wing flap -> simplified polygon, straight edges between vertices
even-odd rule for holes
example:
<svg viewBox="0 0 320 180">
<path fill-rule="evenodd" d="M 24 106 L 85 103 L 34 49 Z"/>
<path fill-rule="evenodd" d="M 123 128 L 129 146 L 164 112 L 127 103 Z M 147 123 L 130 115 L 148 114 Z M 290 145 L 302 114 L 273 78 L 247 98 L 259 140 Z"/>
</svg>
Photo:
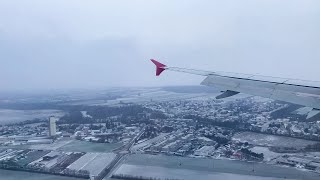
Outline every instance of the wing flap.
<svg viewBox="0 0 320 180">
<path fill-rule="evenodd" d="M 217 96 L 216 99 L 221 99 L 233 96 L 239 94 L 239 92 L 227 90 L 228 91 L 223 92 L 222 94 Z"/>
<path fill-rule="evenodd" d="M 320 110 L 318 109 L 314 109 L 310 111 L 307 116 L 307 119 L 309 119 L 319 114 L 320 112 Z"/>
<path fill-rule="evenodd" d="M 242 79 L 223 77 L 214 75 L 210 75 L 201 83 L 202 85 L 211 86 L 215 87 L 221 90 L 227 90 L 244 93 L 282 101 L 303 105 L 308 107 L 312 107 L 320 110 L 320 101 L 319 97 L 315 96 L 311 96 L 308 94 L 304 94 L 307 92 L 313 92 L 311 91 L 303 91 L 307 88 L 302 88 L 284 84 L 282 83 L 278 83 L 262 81 L 253 81 Z M 298 93 L 302 91 L 304 93 Z"/>
</svg>

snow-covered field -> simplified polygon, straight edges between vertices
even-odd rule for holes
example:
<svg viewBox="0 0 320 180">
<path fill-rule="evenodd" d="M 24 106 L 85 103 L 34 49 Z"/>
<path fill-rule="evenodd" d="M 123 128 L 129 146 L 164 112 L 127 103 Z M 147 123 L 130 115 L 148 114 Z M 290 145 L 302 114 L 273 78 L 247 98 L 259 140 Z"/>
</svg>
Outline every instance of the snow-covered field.
<svg viewBox="0 0 320 180">
<path fill-rule="evenodd" d="M 92 100 L 77 102 L 77 104 L 96 105 L 117 105 L 121 103 L 130 103 L 139 104 L 153 101 L 154 102 L 158 102 L 176 100 L 195 99 L 199 98 L 203 98 L 207 99 L 211 97 L 215 97 L 217 94 L 216 92 L 210 93 L 205 92 L 191 93 L 186 93 L 167 91 L 160 88 L 143 88 L 141 89 L 133 89 L 130 91 L 125 92 L 127 93 L 121 93 L 121 98 L 119 98 L 111 100 Z"/>
<path fill-rule="evenodd" d="M 127 103 L 142 104 L 148 102 L 159 102 L 177 100 L 202 100 L 215 99 L 215 97 L 221 93 L 214 89 L 209 91 L 205 89 L 208 88 L 203 86 L 205 90 L 195 91 L 182 90 L 178 92 L 177 91 L 167 90 L 163 88 L 142 88 L 122 89 L 118 89 L 111 92 L 118 94 L 120 97 L 116 99 L 104 100 L 91 99 L 69 103 L 65 104 L 78 105 L 101 105 L 116 106 L 122 103 Z M 244 94 L 239 94 L 239 95 L 232 97 L 224 99 L 225 102 L 232 101 L 236 99 L 250 97 Z M 199 87 L 195 86 L 196 89 L 199 89 Z"/>
<path fill-rule="evenodd" d="M 264 161 L 271 161 L 273 159 L 283 155 L 284 154 L 276 153 L 271 151 L 266 147 L 254 147 L 250 149 L 252 151 L 256 153 L 263 153 L 264 155 Z"/>
<path fill-rule="evenodd" d="M 106 103 L 103 104 L 106 105 L 112 105 L 122 103 L 133 103 L 137 104 L 142 103 L 154 101 L 157 102 L 165 101 L 176 100 L 190 99 L 199 97 L 208 96 L 208 94 L 204 93 L 178 93 L 163 91 L 158 91 L 154 92 L 150 92 L 140 93 L 133 95 L 131 95 L 127 97 L 119 98 L 115 100 L 110 100 Z"/>
<path fill-rule="evenodd" d="M 57 110 L 49 110 L 51 109 L 45 110 L 14 110 L 4 109 L 0 109 L 0 124 L 7 124 L 20 122 L 28 120 L 32 120 L 36 118 L 43 119 L 43 118 L 47 118 L 50 116 L 62 117 L 65 113 L 63 111 Z"/>
<path fill-rule="evenodd" d="M 133 175 L 138 174 L 144 176 L 148 175 L 150 172 L 154 173 L 154 172 L 158 173 L 163 176 L 168 174 L 170 175 L 176 172 L 181 172 L 187 176 L 191 176 L 194 175 L 192 179 L 203 179 L 204 175 L 211 174 L 232 174 L 234 179 L 242 179 L 240 178 L 249 176 L 262 177 L 279 178 L 294 179 L 302 179 L 319 180 L 319 175 L 310 172 L 306 172 L 292 168 L 276 166 L 271 164 L 261 163 L 256 163 L 240 161 L 234 161 L 223 159 L 195 158 L 172 156 L 158 155 L 136 154 L 132 154 L 125 157 L 122 163 L 125 165 L 134 165 L 132 167 L 138 166 L 144 168 L 133 169 Z M 119 174 L 119 168 L 115 172 Z M 180 179 L 188 179 L 186 178 L 181 178 L 185 176 L 181 176 Z M 189 171 L 194 173 L 188 174 Z M 175 170 L 172 172 L 167 170 Z M 219 179 L 219 176 L 214 178 Z M 254 172 L 252 171 L 254 167 Z M 140 171 L 139 169 L 144 169 Z"/>
<path fill-rule="evenodd" d="M 50 150 L 56 150 L 68 144 L 73 142 L 74 141 L 76 140 L 60 140 L 58 141 L 53 142 L 55 143 L 49 144 L 40 144 L 30 145 L 29 149 L 30 148 L 31 149 L 35 149 Z"/>
<path fill-rule="evenodd" d="M 151 166 L 131 165 L 127 164 L 123 164 L 114 174 L 118 175 L 120 174 L 125 175 L 138 176 L 142 176 L 148 178 L 154 178 L 163 180 L 166 179 L 175 179 L 192 180 L 196 179 L 207 180 L 213 180 L 211 179 L 220 180 L 235 180 L 233 179 L 242 180 L 271 180 L 281 179 L 279 178 L 274 178 L 255 176 L 226 173 L 213 172 L 201 171 L 181 169 L 167 168 L 163 167 Z"/>
<path fill-rule="evenodd" d="M 274 146 L 279 147 L 290 147 L 303 148 L 307 146 L 308 145 L 316 144 L 317 143 L 316 141 L 312 141 L 294 138 L 288 137 L 271 135 L 255 133 L 251 132 L 243 132 L 235 135 L 233 138 L 234 141 L 248 142 L 251 144 L 259 146 L 263 146 L 270 147 Z"/>
</svg>

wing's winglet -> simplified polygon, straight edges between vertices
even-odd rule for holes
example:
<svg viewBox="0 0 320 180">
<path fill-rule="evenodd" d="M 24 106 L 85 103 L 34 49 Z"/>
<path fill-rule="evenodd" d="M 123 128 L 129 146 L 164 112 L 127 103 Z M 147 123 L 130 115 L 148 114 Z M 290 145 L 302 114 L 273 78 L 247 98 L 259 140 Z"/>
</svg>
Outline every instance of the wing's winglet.
<svg viewBox="0 0 320 180">
<path fill-rule="evenodd" d="M 156 65 L 156 76 L 159 76 L 165 69 L 166 65 L 163 64 L 153 59 L 150 60 Z"/>
</svg>

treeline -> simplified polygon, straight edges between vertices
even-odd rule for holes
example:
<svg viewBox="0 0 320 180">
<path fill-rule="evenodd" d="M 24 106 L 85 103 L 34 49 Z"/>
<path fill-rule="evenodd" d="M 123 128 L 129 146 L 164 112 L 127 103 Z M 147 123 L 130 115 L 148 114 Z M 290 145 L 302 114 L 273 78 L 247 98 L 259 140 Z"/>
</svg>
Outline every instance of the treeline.
<svg viewBox="0 0 320 180">
<path fill-rule="evenodd" d="M 86 108 L 87 114 L 91 116 L 95 119 L 104 119 L 109 117 L 122 115 L 123 116 L 135 116 L 140 113 L 143 113 L 150 112 L 150 110 L 139 105 L 130 105 L 126 106 L 115 107 L 99 106 L 90 106 Z"/>
<path fill-rule="evenodd" d="M 142 123 L 148 123 L 150 119 L 163 119 L 167 117 L 161 112 L 151 110 L 140 105 L 128 105 L 126 106 L 113 107 L 103 106 L 86 106 L 88 107 L 81 106 L 77 107 L 73 107 L 73 109 L 69 109 L 68 113 L 60 119 L 58 123 L 63 124 L 76 124 L 99 123 L 103 123 L 108 122 L 108 119 L 112 118 L 116 121 L 121 122 L 125 124 L 130 124 L 139 122 Z M 86 111 L 87 117 L 84 117 L 81 111 Z"/>
<path fill-rule="evenodd" d="M 60 124 L 80 124 L 93 123 L 93 120 L 92 119 L 87 117 L 83 117 L 82 113 L 79 111 L 72 111 L 68 113 L 62 117 L 60 119 L 57 123 Z"/>
<path fill-rule="evenodd" d="M 104 101 L 117 99 L 118 98 L 122 96 L 114 95 L 105 95 L 107 96 L 93 98 L 91 99 L 72 100 L 67 98 L 66 100 L 60 101 L 51 101 L 56 99 L 56 97 L 52 97 L 51 100 L 39 102 L 0 102 L 0 108 L 3 109 L 25 110 L 37 110 L 50 109 L 65 110 L 69 110 L 74 108 L 78 108 L 82 106 L 85 107 L 85 105 L 67 105 L 79 102 L 81 102 L 87 100 L 104 100 Z M 39 97 L 39 99 L 46 98 L 50 97 L 48 96 L 42 96 L 44 97 Z M 27 96 L 23 98 L 28 98 Z M 31 97 L 34 98 L 36 97 Z"/>
<path fill-rule="evenodd" d="M 230 140 L 226 138 L 214 135 L 205 135 L 205 137 L 206 137 L 213 140 L 217 142 L 219 146 L 222 145 L 223 145 L 227 144 Z"/>
<path fill-rule="evenodd" d="M 259 154 L 259 153 L 252 152 L 251 150 L 244 148 L 242 148 L 241 151 L 243 156 L 246 156 L 247 159 L 253 159 L 251 158 L 256 159 L 263 160 L 264 158 L 264 154 L 262 153 Z"/>
<path fill-rule="evenodd" d="M 20 122 L 10 124 L 10 125 L 15 126 L 19 125 L 20 126 L 28 124 L 41 123 L 46 122 L 46 120 L 37 118 L 36 118 L 32 120 L 28 120 Z M 0 126 L 1 128 L 1 124 Z"/>
<path fill-rule="evenodd" d="M 159 129 L 154 126 L 150 125 L 148 125 L 148 127 L 147 125 L 143 134 L 142 134 L 139 140 L 144 139 L 150 138 L 149 139 L 156 137 L 159 133 Z"/>
<path fill-rule="evenodd" d="M 53 109 L 61 109 L 61 108 L 58 104 L 52 103 L 0 103 L 0 108 L 3 109 L 23 110 L 36 110 Z"/>
</svg>

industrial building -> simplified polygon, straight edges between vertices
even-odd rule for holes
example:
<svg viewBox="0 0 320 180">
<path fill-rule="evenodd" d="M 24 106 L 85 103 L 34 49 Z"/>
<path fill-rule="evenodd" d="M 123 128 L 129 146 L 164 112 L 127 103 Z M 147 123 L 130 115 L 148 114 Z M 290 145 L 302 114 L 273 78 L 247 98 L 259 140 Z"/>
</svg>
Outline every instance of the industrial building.
<svg viewBox="0 0 320 180">
<path fill-rule="evenodd" d="M 104 170 L 108 168 L 110 168 L 109 167 L 114 159 L 116 158 L 116 154 L 112 153 L 88 153 L 84 155 L 66 168 L 70 171 L 74 171 L 79 173 L 84 172 L 89 173 L 90 177 L 98 177 L 102 175 Z"/>
</svg>

